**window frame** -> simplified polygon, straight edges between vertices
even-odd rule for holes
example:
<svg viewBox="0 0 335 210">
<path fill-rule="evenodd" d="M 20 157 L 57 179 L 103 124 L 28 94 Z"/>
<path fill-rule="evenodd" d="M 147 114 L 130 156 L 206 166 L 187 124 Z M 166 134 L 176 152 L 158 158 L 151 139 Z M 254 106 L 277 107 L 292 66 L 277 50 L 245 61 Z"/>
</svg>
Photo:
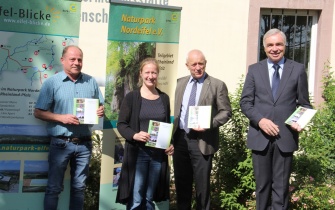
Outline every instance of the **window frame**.
<svg viewBox="0 0 335 210">
<path fill-rule="evenodd" d="M 258 54 L 257 59 L 260 60 L 261 50 L 263 50 L 262 45 L 262 17 L 264 15 L 270 15 L 270 22 L 272 19 L 272 15 L 282 15 L 282 20 L 285 15 L 291 16 L 295 16 L 295 23 L 297 20 L 297 16 L 306 16 L 306 18 L 311 17 L 312 20 L 310 32 L 311 32 L 309 51 L 309 58 L 305 61 L 307 61 L 306 71 L 308 77 L 309 91 L 312 96 L 314 96 L 315 81 L 316 71 L 316 59 L 317 45 L 317 41 L 318 21 L 319 15 L 317 10 L 295 9 L 288 9 L 268 8 L 261 8 L 260 12 L 259 25 L 259 37 Z M 294 56 L 294 51 L 293 54 Z"/>
</svg>

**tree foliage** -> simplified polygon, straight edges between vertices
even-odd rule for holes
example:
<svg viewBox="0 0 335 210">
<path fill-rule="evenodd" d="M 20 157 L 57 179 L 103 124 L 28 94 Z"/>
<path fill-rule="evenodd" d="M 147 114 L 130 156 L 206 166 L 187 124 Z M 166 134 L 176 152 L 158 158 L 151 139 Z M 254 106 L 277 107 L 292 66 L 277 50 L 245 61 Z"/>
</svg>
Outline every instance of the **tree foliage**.
<svg viewBox="0 0 335 210">
<path fill-rule="evenodd" d="M 155 43 L 128 42 L 123 42 L 110 41 L 108 44 L 107 71 L 106 77 L 105 100 L 105 115 L 108 120 L 117 120 L 117 118 L 120 106 L 124 97 L 128 92 L 133 90 L 138 87 L 140 65 L 141 61 L 148 57 L 154 57 L 156 48 Z"/>
</svg>

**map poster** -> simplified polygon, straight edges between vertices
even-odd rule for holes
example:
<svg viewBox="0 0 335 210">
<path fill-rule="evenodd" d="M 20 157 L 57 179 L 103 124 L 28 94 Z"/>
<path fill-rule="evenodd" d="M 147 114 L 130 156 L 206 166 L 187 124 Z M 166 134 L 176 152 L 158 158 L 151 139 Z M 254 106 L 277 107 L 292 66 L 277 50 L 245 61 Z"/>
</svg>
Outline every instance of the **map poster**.
<svg viewBox="0 0 335 210">
<path fill-rule="evenodd" d="M 45 80 L 62 70 L 60 59 L 63 48 L 68 45 L 77 45 L 79 32 L 81 3 L 77 1 L 53 0 L 45 0 L 41 1 L 31 0 L 24 1 L 20 0 L 10 0 L 0 2 L 0 121 L 0 210 L 25 210 L 30 209 L 43 210 L 43 200 L 47 177 L 48 162 L 47 158 L 49 143 L 44 122 L 33 117 L 33 111 L 41 86 Z M 69 200 L 69 173 L 67 172 L 64 181 L 64 193 L 60 195 L 59 209 L 67 209 Z"/>
<path fill-rule="evenodd" d="M 39 125 L 42 123 L 33 117 L 33 108 L 37 98 L 41 86 L 44 81 L 51 76 L 62 70 L 60 59 L 63 48 L 68 45 L 77 43 L 79 31 L 80 9 L 80 4 L 70 1 L 54 1 L 50 0 L 42 1 L 28 1 L 13 0 L 9 1 L 2 1 L 0 8 L 0 19 L 1 25 L 0 38 L 0 94 L 1 98 L 0 105 L 0 119 L 7 124 L 27 124 Z"/>
<path fill-rule="evenodd" d="M 165 6 L 150 5 L 137 3 L 111 1 L 109 15 L 107 50 L 106 81 L 105 90 L 105 107 L 104 138 L 108 140 L 103 142 L 103 151 L 101 171 L 100 194 L 100 210 L 111 210 L 126 209 L 126 206 L 115 202 L 115 199 L 118 187 L 118 180 L 122 167 L 122 161 L 115 161 L 113 158 L 120 156 L 120 152 L 125 151 L 124 145 L 126 140 L 119 134 L 116 128 L 116 124 L 118 117 L 121 104 L 126 94 L 133 90 L 138 89 L 139 75 L 140 65 L 141 61 L 148 57 L 152 57 L 156 58 L 159 64 L 158 88 L 170 96 L 174 95 L 176 76 L 176 71 L 178 63 L 178 54 L 181 8 Z M 162 210 L 169 209 L 169 201 L 156 203 L 156 209 Z"/>
</svg>

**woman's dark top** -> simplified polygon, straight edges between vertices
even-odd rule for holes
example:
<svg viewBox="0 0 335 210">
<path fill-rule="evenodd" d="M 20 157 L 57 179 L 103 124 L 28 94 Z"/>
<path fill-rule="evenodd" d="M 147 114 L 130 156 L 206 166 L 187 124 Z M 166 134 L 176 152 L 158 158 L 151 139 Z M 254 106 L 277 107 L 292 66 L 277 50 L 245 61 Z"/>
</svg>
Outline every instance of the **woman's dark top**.
<svg viewBox="0 0 335 210">
<path fill-rule="evenodd" d="M 149 125 L 150 120 L 158 121 L 160 122 L 164 122 L 165 120 L 165 112 L 164 107 L 162 101 L 160 97 L 154 100 L 152 100 L 146 99 L 142 97 L 142 101 L 140 113 L 139 117 L 140 123 L 140 130 L 143 131 L 148 131 Z M 145 143 L 139 142 L 139 145 L 141 149 L 142 149 L 149 155 L 154 159 L 161 159 L 165 154 L 163 149 L 161 149 L 150 147 L 145 146 Z"/>
<path fill-rule="evenodd" d="M 149 121 L 152 120 L 158 121 L 162 122 L 165 121 L 165 112 L 163 104 L 161 99 L 160 97 L 154 100 L 150 100 L 143 98 L 142 97 L 142 101 L 141 108 L 139 117 L 140 119 L 140 130 L 143 131 L 147 131 L 149 126 Z"/>
</svg>

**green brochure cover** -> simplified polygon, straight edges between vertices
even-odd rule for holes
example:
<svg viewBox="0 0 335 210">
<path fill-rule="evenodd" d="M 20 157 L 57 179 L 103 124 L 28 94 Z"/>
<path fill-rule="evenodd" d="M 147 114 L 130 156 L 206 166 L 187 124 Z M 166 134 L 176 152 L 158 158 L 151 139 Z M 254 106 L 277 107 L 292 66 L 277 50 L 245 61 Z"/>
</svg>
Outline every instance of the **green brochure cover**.
<svg viewBox="0 0 335 210">
<path fill-rule="evenodd" d="M 311 109 L 299 106 L 294 112 L 285 122 L 286 124 L 290 125 L 294 122 L 296 122 L 301 126 L 299 127 L 304 128 L 310 121 L 314 116 L 316 114 L 317 110 L 313 109 Z"/>
<path fill-rule="evenodd" d="M 173 124 L 150 120 L 149 123 L 148 133 L 150 134 L 150 139 L 146 144 L 146 146 L 164 149 L 167 149 L 170 145 L 170 143 L 172 135 Z"/>
<path fill-rule="evenodd" d="M 80 124 L 98 124 L 99 122 L 99 118 L 97 115 L 97 110 L 99 106 L 99 101 L 98 99 L 84 98 L 74 98 L 73 114 L 79 119 Z"/>
</svg>

